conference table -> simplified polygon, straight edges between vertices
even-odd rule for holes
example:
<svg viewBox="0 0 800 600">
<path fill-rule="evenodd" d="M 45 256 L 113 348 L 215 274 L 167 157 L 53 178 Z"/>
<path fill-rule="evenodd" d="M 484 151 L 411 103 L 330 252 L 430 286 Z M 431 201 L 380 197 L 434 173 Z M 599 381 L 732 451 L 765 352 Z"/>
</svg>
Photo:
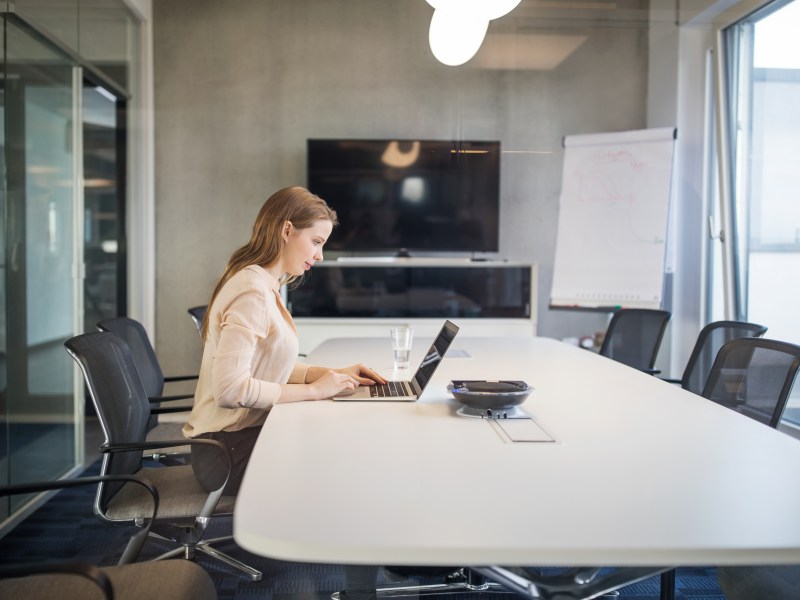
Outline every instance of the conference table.
<svg viewBox="0 0 800 600">
<path fill-rule="evenodd" d="M 495 338 L 472 337 L 464 326 L 417 402 L 364 402 L 324 401 L 278 404 L 273 408 L 256 445 L 238 497 L 234 517 L 234 539 L 243 548 L 259 555 L 291 561 L 362 565 L 456 565 L 474 567 L 491 578 L 503 568 L 524 566 L 635 567 L 693 565 L 744 565 L 800 563 L 800 441 L 671 384 L 581 348 L 543 337 Z M 455 379 L 523 380 L 535 389 L 520 408 L 545 432 L 544 441 L 514 441 L 491 419 L 462 415 L 446 384 Z M 337 368 L 361 361 L 390 378 L 409 378 L 432 340 L 415 340 L 411 358 L 412 372 L 392 369 L 391 343 L 383 338 L 341 338 L 325 340 L 303 361 Z"/>
</svg>

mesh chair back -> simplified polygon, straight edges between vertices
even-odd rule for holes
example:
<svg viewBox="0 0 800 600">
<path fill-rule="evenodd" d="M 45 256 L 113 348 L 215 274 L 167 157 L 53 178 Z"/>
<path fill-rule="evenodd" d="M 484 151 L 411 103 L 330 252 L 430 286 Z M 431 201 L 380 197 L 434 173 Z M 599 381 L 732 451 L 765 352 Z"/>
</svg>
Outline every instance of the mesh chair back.
<svg viewBox="0 0 800 600">
<path fill-rule="evenodd" d="M 653 368 L 656 358 L 666 327 L 671 315 L 668 311 L 645 309 L 621 309 L 614 314 L 609 324 L 599 354 L 638 369 L 646 371 Z"/>
<path fill-rule="evenodd" d="M 164 386 L 164 375 L 144 326 L 136 320 L 126 317 L 116 317 L 100 321 L 97 325 L 98 329 L 111 333 L 125 341 L 132 355 L 147 396 L 152 397 L 162 396 Z"/>
<path fill-rule="evenodd" d="M 201 306 L 196 306 L 188 309 L 189 314 L 196 326 L 200 333 L 202 329 L 202 325 L 205 314 L 207 308 L 206 304 Z"/>
<path fill-rule="evenodd" d="M 105 436 L 105 444 L 144 442 L 150 418 L 150 405 L 130 351 L 123 340 L 107 332 L 94 332 L 71 338 L 65 342 L 66 349 L 80 367 Z M 126 475 L 136 473 L 141 466 L 142 450 L 104 455 L 101 475 Z M 110 499 L 123 484 L 119 482 L 101 485 L 98 491 L 98 504 L 104 509 Z"/>
<path fill-rule="evenodd" d="M 776 427 L 779 423 L 800 364 L 800 346 L 772 340 L 756 338 L 744 338 L 729 342 L 720 349 L 702 394 L 705 397 L 772 427 Z"/>
<path fill-rule="evenodd" d="M 754 337 L 761 337 L 767 332 L 767 327 L 752 323 L 737 321 L 718 321 L 707 324 L 700 332 L 692 353 L 685 368 L 681 382 L 682 387 L 697 394 L 702 394 L 706 382 L 720 348 L 725 344 L 736 339 Z"/>
</svg>

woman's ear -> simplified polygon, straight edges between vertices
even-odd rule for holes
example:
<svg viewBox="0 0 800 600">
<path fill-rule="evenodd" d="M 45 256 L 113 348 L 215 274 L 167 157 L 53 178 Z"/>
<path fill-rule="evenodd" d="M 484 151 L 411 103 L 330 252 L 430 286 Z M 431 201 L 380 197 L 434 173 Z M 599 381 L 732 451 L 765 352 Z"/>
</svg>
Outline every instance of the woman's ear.
<svg viewBox="0 0 800 600">
<path fill-rule="evenodd" d="M 284 224 L 282 230 L 282 236 L 284 240 L 285 244 L 289 239 L 289 234 L 293 226 L 291 222 L 287 220 Z"/>
</svg>

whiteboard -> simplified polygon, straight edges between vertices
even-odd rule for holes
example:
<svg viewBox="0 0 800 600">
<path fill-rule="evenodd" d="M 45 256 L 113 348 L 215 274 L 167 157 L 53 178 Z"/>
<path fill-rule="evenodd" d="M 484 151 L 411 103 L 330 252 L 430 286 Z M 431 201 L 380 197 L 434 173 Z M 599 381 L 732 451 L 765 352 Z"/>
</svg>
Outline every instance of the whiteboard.
<svg viewBox="0 0 800 600">
<path fill-rule="evenodd" d="M 569 136 L 564 138 L 565 152 L 553 278 L 550 306 L 597 309 L 634 308 L 660 308 L 663 289 L 666 241 L 674 146 L 676 131 L 673 127 L 612 133 Z"/>
</svg>

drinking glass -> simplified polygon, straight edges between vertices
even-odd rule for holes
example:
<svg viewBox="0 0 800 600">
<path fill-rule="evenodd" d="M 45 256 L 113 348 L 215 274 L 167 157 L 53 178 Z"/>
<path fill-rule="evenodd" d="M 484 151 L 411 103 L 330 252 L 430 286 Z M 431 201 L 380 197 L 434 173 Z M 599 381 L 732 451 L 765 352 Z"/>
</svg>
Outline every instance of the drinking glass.
<svg viewBox="0 0 800 600">
<path fill-rule="evenodd" d="M 409 358 L 413 340 L 413 329 L 406 326 L 397 327 L 391 328 L 391 335 L 393 352 L 394 366 L 399 369 L 409 367 Z"/>
</svg>

